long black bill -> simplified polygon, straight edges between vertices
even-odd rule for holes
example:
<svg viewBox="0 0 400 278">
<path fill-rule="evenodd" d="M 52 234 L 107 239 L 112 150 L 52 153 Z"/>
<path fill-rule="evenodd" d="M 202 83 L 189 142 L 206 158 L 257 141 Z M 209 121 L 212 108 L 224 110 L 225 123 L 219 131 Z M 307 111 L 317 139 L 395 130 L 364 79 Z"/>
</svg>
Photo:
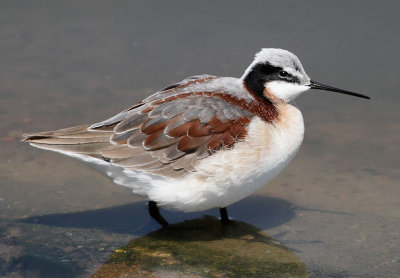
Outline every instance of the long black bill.
<svg viewBox="0 0 400 278">
<path fill-rule="evenodd" d="M 371 98 L 367 96 L 362 94 L 352 92 L 345 90 L 340 89 L 322 84 L 312 80 L 310 80 L 310 84 L 308 86 L 313 89 L 317 89 L 322 90 L 335 92 L 345 94 L 354 96 L 367 99 L 369 99 Z"/>
</svg>

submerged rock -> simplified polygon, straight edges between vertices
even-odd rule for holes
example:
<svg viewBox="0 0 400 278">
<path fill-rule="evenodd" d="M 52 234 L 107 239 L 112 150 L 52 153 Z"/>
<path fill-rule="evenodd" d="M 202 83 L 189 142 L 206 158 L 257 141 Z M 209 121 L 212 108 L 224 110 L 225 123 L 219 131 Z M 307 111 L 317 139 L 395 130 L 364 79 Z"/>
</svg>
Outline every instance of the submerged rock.
<svg viewBox="0 0 400 278">
<path fill-rule="evenodd" d="M 308 277 L 305 266 L 298 257 L 284 246 L 272 239 L 257 228 L 243 222 L 235 221 L 226 226 L 221 225 L 220 221 L 212 217 L 204 217 L 204 218 L 187 221 L 172 225 L 167 229 L 161 229 L 136 239 L 125 246 L 116 250 L 108 261 L 92 276 L 96 278 L 105 277 Z"/>
</svg>

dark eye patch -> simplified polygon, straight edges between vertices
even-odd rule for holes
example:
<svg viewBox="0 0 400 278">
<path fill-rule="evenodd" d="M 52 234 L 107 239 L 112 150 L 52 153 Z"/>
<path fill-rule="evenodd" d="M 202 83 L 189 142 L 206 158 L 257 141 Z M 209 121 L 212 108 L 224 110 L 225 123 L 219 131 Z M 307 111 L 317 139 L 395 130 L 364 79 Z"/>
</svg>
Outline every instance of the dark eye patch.
<svg viewBox="0 0 400 278">
<path fill-rule="evenodd" d="M 282 68 L 274 66 L 268 63 L 260 63 L 255 65 L 252 69 L 247 75 L 244 80 L 244 82 L 247 88 L 257 95 L 265 98 L 264 93 L 264 85 L 266 81 L 283 80 L 289 82 L 295 82 L 298 80 L 287 72 L 282 70 Z"/>
</svg>

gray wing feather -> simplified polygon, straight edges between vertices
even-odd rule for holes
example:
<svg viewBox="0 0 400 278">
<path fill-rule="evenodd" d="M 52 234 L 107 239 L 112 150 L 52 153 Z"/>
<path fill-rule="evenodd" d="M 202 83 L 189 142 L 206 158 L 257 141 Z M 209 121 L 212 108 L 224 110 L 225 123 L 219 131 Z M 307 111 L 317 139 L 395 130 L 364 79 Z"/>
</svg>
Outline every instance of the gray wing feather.
<svg viewBox="0 0 400 278">
<path fill-rule="evenodd" d="M 226 102 L 221 99 L 203 95 L 190 95 L 183 97 L 178 97 L 182 94 L 193 93 L 192 84 L 198 87 L 198 83 L 213 81 L 219 77 L 207 75 L 202 75 L 188 78 L 179 83 L 170 86 L 150 96 L 140 103 L 104 121 L 88 126 L 82 126 L 54 131 L 26 135 L 23 139 L 38 147 L 57 151 L 77 153 L 102 159 L 114 165 L 129 169 L 140 170 L 159 175 L 170 177 L 180 177 L 195 170 L 196 163 L 212 154 L 206 144 L 211 140 L 222 136 L 214 137 L 212 127 L 208 126 L 214 118 L 223 123 L 230 120 L 234 123 L 236 119 L 243 117 L 251 117 L 250 113 Z M 214 91 L 219 91 L 223 90 L 218 85 Z"/>
</svg>

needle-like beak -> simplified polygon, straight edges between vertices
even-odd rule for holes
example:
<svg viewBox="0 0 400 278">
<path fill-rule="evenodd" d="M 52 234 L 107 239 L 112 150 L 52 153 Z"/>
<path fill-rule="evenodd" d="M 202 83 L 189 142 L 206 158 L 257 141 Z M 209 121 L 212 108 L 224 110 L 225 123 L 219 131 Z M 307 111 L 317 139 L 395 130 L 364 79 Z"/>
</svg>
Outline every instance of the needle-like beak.
<svg viewBox="0 0 400 278">
<path fill-rule="evenodd" d="M 313 89 L 317 89 L 322 90 L 335 92 L 345 94 L 363 98 L 368 99 L 370 99 L 371 98 L 367 96 L 362 94 L 352 92 L 345 90 L 340 89 L 322 84 L 312 80 L 310 80 L 310 84 L 308 84 L 309 87 Z"/>
</svg>

